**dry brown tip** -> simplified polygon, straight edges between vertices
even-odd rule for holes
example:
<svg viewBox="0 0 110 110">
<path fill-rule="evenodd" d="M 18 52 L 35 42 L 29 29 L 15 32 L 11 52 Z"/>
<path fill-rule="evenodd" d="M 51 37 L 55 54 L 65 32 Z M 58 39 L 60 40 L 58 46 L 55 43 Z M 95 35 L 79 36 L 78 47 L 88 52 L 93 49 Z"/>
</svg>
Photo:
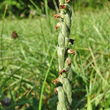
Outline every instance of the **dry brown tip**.
<svg viewBox="0 0 110 110">
<path fill-rule="evenodd" d="M 55 84 L 55 86 L 58 82 L 62 82 L 61 81 L 59 77 L 53 81 L 53 84 Z"/>
<path fill-rule="evenodd" d="M 65 0 L 66 3 L 67 1 L 67 3 L 71 1 L 69 0 Z"/>
<path fill-rule="evenodd" d="M 58 89 L 56 87 L 54 90 L 57 95 L 58 93 Z"/>
<path fill-rule="evenodd" d="M 63 69 L 59 72 L 60 74 L 61 76 L 63 72 L 64 74 L 66 71 L 67 70 Z"/>
<path fill-rule="evenodd" d="M 60 9 L 65 9 L 66 7 L 66 5 L 62 4 L 64 5 L 60 5 L 59 8 Z"/>
<path fill-rule="evenodd" d="M 61 18 L 61 14 L 60 13 L 55 15 L 54 16 L 56 21 L 57 18 Z"/>
<path fill-rule="evenodd" d="M 75 55 L 75 53 L 73 49 L 69 49 L 68 52 L 69 53 Z"/>
<path fill-rule="evenodd" d="M 57 80 L 55 79 L 53 82 L 53 84 L 57 85 L 55 84 L 57 84 Z"/>
<path fill-rule="evenodd" d="M 66 61 L 69 67 L 71 64 L 71 59 L 69 58 L 67 58 Z"/>
<path fill-rule="evenodd" d="M 58 22 L 55 27 L 56 31 L 60 26 L 60 24 Z"/>
</svg>

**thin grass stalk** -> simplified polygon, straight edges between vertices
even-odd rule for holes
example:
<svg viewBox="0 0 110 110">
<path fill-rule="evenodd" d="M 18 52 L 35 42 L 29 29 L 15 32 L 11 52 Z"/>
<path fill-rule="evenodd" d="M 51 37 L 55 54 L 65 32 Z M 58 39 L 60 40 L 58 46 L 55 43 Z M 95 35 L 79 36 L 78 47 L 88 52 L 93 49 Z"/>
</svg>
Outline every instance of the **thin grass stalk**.
<svg viewBox="0 0 110 110">
<path fill-rule="evenodd" d="M 3 32 L 5 19 L 6 14 L 8 6 L 7 4 L 5 7 L 5 8 L 2 20 L 3 20 L 2 24 L 1 35 L 1 46 L 0 44 L 1 48 L 1 53 L 0 51 L 1 57 L 1 61 L 2 67 L 1 65 L 0 69 L 3 69 L 4 65 L 3 58 L 3 53 L 2 55 L 3 49 Z"/>
<path fill-rule="evenodd" d="M 50 69 L 51 66 L 56 52 L 56 48 L 54 52 L 54 53 L 50 61 L 50 64 L 47 70 L 43 83 L 40 96 L 39 105 L 39 110 L 42 110 L 42 100 L 45 87 L 46 82 Z"/>
</svg>

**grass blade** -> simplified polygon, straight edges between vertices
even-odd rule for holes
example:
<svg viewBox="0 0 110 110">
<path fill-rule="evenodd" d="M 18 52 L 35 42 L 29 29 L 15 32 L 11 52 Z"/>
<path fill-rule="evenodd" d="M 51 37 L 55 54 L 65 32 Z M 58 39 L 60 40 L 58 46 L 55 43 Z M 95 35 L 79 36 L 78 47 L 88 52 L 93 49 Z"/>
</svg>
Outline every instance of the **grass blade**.
<svg viewBox="0 0 110 110">
<path fill-rule="evenodd" d="M 52 63 L 56 52 L 56 48 L 54 52 L 54 53 L 50 61 L 50 64 L 45 76 L 45 79 L 44 79 L 41 91 L 39 104 L 39 110 L 41 110 L 42 104 L 42 100 L 43 94 L 45 87 L 46 80 L 48 76 Z"/>
<path fill-rule="evenodd" d="M 3 67 L 3 53 L 2 55 L 3 47 L 3 32 L 5 19 L 6 14 L 8 6 L 7 4 L 5 7 L 5 8 L 3 16 L 3 19 L 1 32 L 1 54 L 0 52 L 1 56 L 1 60 L 2 64 L 1 62 L 2 66 L 0 67 L 0 71 Z"/>
</svg>

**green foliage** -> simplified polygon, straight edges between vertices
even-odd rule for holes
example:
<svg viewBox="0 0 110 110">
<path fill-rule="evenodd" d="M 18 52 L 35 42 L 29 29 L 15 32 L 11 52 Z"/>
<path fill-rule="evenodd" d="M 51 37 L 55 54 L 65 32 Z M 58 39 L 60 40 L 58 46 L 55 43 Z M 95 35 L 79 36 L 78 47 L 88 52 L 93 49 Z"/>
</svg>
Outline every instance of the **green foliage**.
<svg viewBox="0 0 110 110">
<path fill-rule="evenodd" d="M 40 17 L 36 19 L 30 19 L 32 18 L 27 19 L 17 20 L 18 19 L 12 20 L 7 20 L 9 19 L 4 20 L 4 28 L 1 34 L 2 26 L 2 21 L 0 21 L 0 36 L 2 33 L 2 49 L 0 46 L 0 52 L 2 52 L 2 57 L 0 54 L 0 67 L 2 66 L 1 60 L 3 62 L 4 68 L 0 68 L 0 109 L 3 110 L 7 110 L 1 103 L 5 97 L 11 98 L 12 100 L 10 104 L 9 104 L 7 108 L 12 110 L 16 109 L 29 110 L 34 110 L 38 109 L 41 91 L 42 86 L 44 81 L 45 87 L 42 96 L 42 110 L 56 110 L 57 98 L 54 92 L 55 85 L 51 82 L 58 77 L 58 70 L 57 61 L 58 63 L 57 53 L 53 54 L 56 50 L 57 44 L 57 40 L 58 32 L 54 28 L 56 23 L 52 16 L 48 16 L 50 17 L 50 25 L 47 19 Z M 72 61 L 73 62 L 72 66 L 73 78 L 72 83 L 73 105 L 72 109 L 75 110 L 79 109 L 82 110 L 87 110 L 87 108 L 95 110 L 109 110 L 110 106 L 110 85 L 109 87 L 110 79 L 110 37 L 110 18 L 109 8 L 105 8 L 104 10 L 94 11 L 88 11 L 76 12 L 73 18 L 70 37 L 75 39 L 74 48 L 76 50 L 76 54 Z M 12 39 L 11 35 L 14 30 L 18 33 L 18 39 Z M 46 77 L 46 81 L 44 80 Z"/>
<path fill-rule="evenodd" d="M 67 8 L 64 8 L 60 9 L 60 14 L 60 18 L 59 23 L 56 24 L 56 28 L 58 24 L 59 25 L 60 31 L 59 30 L 58 41 L 58 46 L 57 50 L 58 56 L 58 60 L 59 72 L 61 73 L 59 79 L 61 80 L 60 83 L 62 83 L 62 86 L 60 86 L 57 88 L 58 94 L 58 101 L 57 110 L 70 110 L 72 105 L 72 83 L 70 82 L 71 78 L 69 80 L 68 77 L 70 73 L 72 77 L 71 66 L 71 58 L 70 60 L 68 51 L 70 48 L 69 46 L 71 25 L 72 15 L 72 10 L 70 6 L 67 2 L 64 1 L 66 0 L 59 0 L 59 4 L 61 4 L 58 6 L 62 6 L 62 5 L 66 7 Z M 67 63 L 67 61 L 69 58 L 70 64 Z M 63 71 L 65 68 L 65 72 L 62 72 L 61 74 L 62 69 Z M 57 17 L 59 14 L 55 15 Z M 68 71 L 67 69 L 68 67 Z"/>
<path fill-rule="evenodd" d="M 103 8 L 108 1 L 109 0 L 74 0 L 74 6 L 77 8 L 85 7 L 98 8 Z"/>
<path fill-rule="evenodd" d="M 1 17 L 4 10 L 6 4 L 8 4 L 8 11 L 7 15 L 14 15 L 18 17 L 22 14 L 23 15 L 26 17 L 27 17 L 32 13 L 33 9 L 35 13 L 37 15 L 43 14 L 47 14 L 47 8 L 46 6 L 48 5 L 50 9 L 55 9 L 53 10 L 57 9 L 58 4 L 58 0 L 0 0 L 0 17 Z M 71 0 L 71 5 L 78 9 L 82 8 L 83 7 L 101 8 L 102 8 L 106 5 L 104 4 L 108 4 L 109 0 Z M 37 11 L 36 9 L 33 5 L 33 3 L 36 4 L 37 8 Z"/>
<path fill-rule="evenodd" d="M 35 9 L 33 6 L 34 5 L 30 2 L 33 1 L 35 3 L 38 8 L 38 10 L 36 10 L 39 14 L 41 10 L 43 14 L 44 12 L 44 5 L 43 0 L 36 0 L 38 1 L 34 0 L 25 0 L 27 1 L 21 0 L 3 0 L 1 1 L 0 2 L 0 8 L 2 13 L 4 9 L 6 4 L 8 5 L 8 14 L 11 15 L 13 14 L 19 17 L 21 13 L 22 14 L 25 14 L 23 15 L 28 16 L 29 15 L 31 10 L 34 8 Z"/>
</svg>

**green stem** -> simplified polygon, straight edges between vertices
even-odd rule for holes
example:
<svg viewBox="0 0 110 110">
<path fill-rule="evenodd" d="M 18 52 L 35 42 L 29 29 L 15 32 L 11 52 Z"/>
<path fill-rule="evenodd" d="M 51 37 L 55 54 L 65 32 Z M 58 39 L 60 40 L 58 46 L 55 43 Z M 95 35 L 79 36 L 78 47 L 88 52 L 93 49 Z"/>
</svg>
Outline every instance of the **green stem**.
<svg viewBox="0 0 110 110">
<path fill-rule="evenodd" d="M 1 31 L 1 46 L 0 44 L 1 48 L 1 57 L 2 67 L 3 69 L 3 52 L 2 54 L 3 50 L 3 32 L 5 19 L 6 14 L 8 6 L 7 4 L 5 7 L 5 8 L 3 16 L 2 28 Z"/>
<path fill-rule="evenodd" d="M 40 96 L 39 106 L 39 110 L 41 110 L 42 106 L 42 100 L 43 94 L 45 87 L 46 82 L 50 69 L 51 66 L 56 52 L 56 48 L 54 52 L 54 53 L 51 59 L 50 64 L 46 73 L 45 78 L 43 82 L 43 83 Z"/>
<path fill-rule="evenodd" d="M 72 100 L 72 87 L 71 83 L 72 79 L 71 62 L 70 56 L 69 53 L 73 54 L 74 56 L 74 51 L 71 49 L 69 49 L 69 44 L 70 40 L 69 38 L 70 34 L 71 22 L 72 11 L 68 3 L 70 1 L 68 0 L 59 0 L 59 2 L 60 14 L 59 14 L 54 17 L 58 18 L 57 17 L 59 18 L 60 16 L 60 21 L 56 26 L 56 30 L 58 26 L 59 28 L 60 26 L 60 31 L 58 37 L 58 46 L 57 50 L 58 56 L 58 61 L 60 74 L 59 78 L 58 78 L 53 82 L 57 83 L 55 82 L 61 82 L 62 84 L 62 86 L 60 86 L 56 89 L 58 93 L 58 101 L 57 110 L 71 110 Z"/>
</svg>

